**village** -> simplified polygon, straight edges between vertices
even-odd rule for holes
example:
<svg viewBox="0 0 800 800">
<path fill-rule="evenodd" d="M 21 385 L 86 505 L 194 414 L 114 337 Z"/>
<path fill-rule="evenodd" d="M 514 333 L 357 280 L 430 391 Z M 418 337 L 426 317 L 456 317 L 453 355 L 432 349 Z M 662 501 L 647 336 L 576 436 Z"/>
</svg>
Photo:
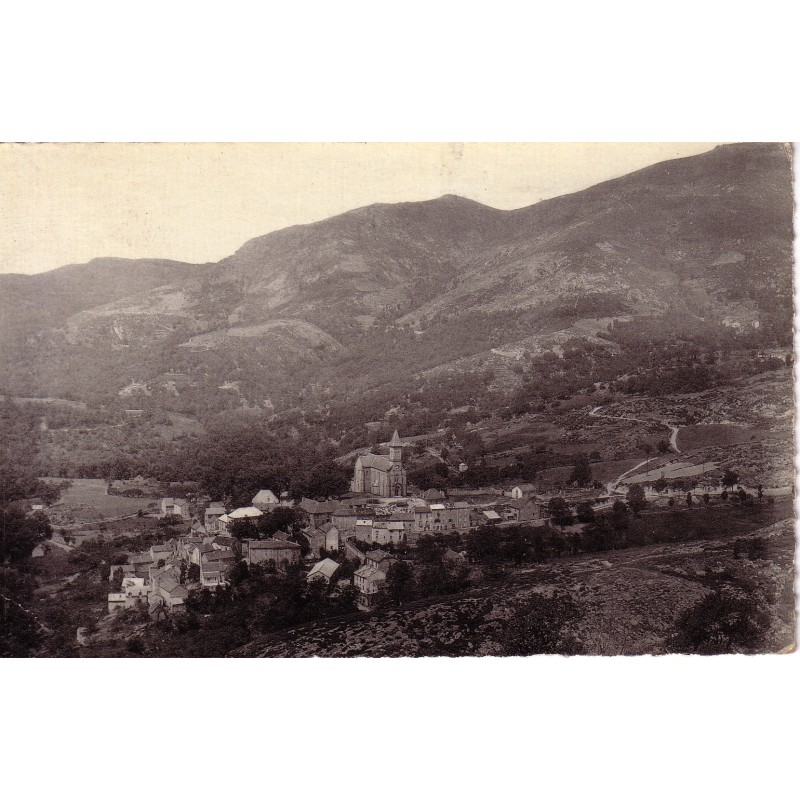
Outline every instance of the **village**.
<svg viewBox="0 0 800 800">
<path fill-rule="evenodd" d="M 416 496 L 406 494 L 407 480 L 402 460 L 403 444 L 396 431 L 389 445 L 389 455 L 366 454 L 357 458 L 350 491 L 343 499 L 322 501 L 306 498 L 295 504 L 285 492 L 279 496 L 269 489 L 259 490 L 249 506 L 229 509 L 221 502 L 201 497 L 191 502 L 185 498 L 162 498 L 157 516 L 187 531 L 128 559 L 127 563 L 110 565 L 110 579 L 120 581 L 119 590 L 108 594 L 108 612 L 147 603 L 152 616 L 183 611 L 191 589 L 214 591 L 229 584 L 229 570 L 238 562 L 279 572 L 299 563 L 307 567 L 307 581 L 323 581 L 333 591 L 354 585 L 359 609 L 370 610 L 392 564 L 401 558 L 388 551 L 413 549 L 422 537 L 452 533 L 463 534 L 480 527 L 521 523 L 543 526 L 549 521 L 548 500 L 535 494 L 533 484 L 522 484 L 499 496 L 476 491 L 468 500 L 450 500 L 438 489 L 429 489 Z M 297 531 L 279 530 L 267 538 L 257 538 L 257 520 L 279 509 L 292 509 L 301 522 Z M 360 564 L 350 579 L 336 579 L 343 558 Z M 465 553 L 448 550 L 444 556 L 450 561 L 465 562 Z"/>
<path fill-rule="evenodd" d="M 609 510 L 626 495 L 621 480 L 632 476 L 625 474 L 606 486 L 565 487 L 549 497 L 537 493 L 535 484 L 521 484 L 503 489 L 451 490 L 452 498 L 436 489 L 410 493 L 403 458 L 404 444 L 396 430 L 388 446 L 388 455 L 365 453 L 356 458 L 349 492 L 338 499 L 293 501 L 286 492 L 277 494 L 268 488 L 258 491 L 247 506 L 231 508 L 206 496 L 162 498 L 156 516 L 184 532 L 110 567 L 109 579 L 119 585 L 108 596 L 108 612 L 147 604 L 151 617 L 183 612 L 191 590 L 214 592 L 230 584 L 230 570 L 240 563 L 279 573 L 291 568 L 305 568 L 307 582 L 323 582 L 331 593 L 355 587 L 357 608 L 371 610 L 392 566 L 410 555 L 423 537 L 442 537 L 448 534 L 464 535 L 476 529 L 525 525 L 531 528 L 558 525 L 562 534 L 579 530 L 598 513 Z M 641 498 L 672 505 L 681 491 L 645 486 Z M 272 516 L 286 522 L 266 536 L 259 535 L 259 523 Z M 452 563 L 466 563 L 466 552 L 446 548 L 445 559 Z M 345 561 L 358 566 L 346 577 L 341 567 Z M 726 489 L 710 485 L 698 488 L 718 495 Z"/>
</svg>

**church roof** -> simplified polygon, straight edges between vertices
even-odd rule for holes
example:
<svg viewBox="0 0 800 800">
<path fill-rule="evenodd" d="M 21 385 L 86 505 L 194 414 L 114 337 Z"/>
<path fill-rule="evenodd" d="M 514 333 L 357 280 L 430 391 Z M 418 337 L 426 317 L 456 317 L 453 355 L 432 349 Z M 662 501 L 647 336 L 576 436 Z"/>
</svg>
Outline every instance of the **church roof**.
<svg viewBox="0 0 800 800">
<path fill-rule="evenodd" d="M 390 447 L 401 446 L 403 444 L 399 437 L 397 429 L 395 430 L 392 438 L 389 444 Z"/>
<path fill-rule="evenodd" d="M 362 467 L 367 467 L 388 473 L 395 464 L 388 458 L 384 456 L 372 454 L 361 455 L 359 459 Z"/>
</svg>

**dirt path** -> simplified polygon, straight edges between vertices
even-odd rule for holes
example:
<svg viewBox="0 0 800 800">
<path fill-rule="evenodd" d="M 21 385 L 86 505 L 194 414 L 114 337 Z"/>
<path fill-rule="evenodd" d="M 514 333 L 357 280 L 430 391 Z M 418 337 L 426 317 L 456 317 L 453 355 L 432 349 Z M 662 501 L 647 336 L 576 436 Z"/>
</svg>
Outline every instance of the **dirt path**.
<svg viewBox="0 0 800 800">
<path fill-rule="evenodd" d="M 650 462 L 649 458 L 632 467 L 621 474 L 607 484 L 606 488 L 609 494 L 625 494 L 625 491 L 619 488 L 619 483 L 630 474 L 636 471 Z"/>
<path fill-rule="evenodd" d="M 631 468 L 627 470 L 605 485 L 609 494 L 621 494 L 625 493 L 619 487 L 619 483 L 626 477 L 649 463 L 651 459 L 648 458 Z M 588 412 L 589 416 L 614 420 L 622 420 L 639 422 L 645 424 L 649 424 L 654 421 L 624 416 L 617 416 L 599 413 L 603 406 L 598 406 L 593 408 Z M 670 429 L 671 433 L 670 444 L 675 453 L 680 453 L 677 443 L 677 439 L 679 428 L 663 420 L 659 423 Z"/>
<path fill-rule="evenodd" d="M 608 414 L 604 414 L 598 413 L 604 406 L 596 406 L 588 412 L 590 416 L 615 420 L 619 420 L 634 421 L 649 424 L 655 420 L 648 420 L 624 416 L 616 416 Z M 677 444 L 677 437 L 679 430 L 678 426 L 674 426 L 663 420 L 659 423 L 670 429 L 671 433 L 670 444 L 675 453 L 681 452 Z"/>
</svg>

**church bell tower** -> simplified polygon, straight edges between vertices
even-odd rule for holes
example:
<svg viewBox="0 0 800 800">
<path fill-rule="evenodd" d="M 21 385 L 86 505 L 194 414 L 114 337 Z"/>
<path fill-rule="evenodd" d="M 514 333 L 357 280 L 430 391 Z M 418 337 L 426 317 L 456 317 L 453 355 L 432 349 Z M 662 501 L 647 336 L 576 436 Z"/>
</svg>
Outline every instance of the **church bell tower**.
<svg viewBox="0 0 800 800">
<path fill-rule="evenodd" d="M 398 434 L 397 430 L 395 430 L 394 434 L 389 444 L 389 460 L 394 464 L 401 464 L 402 460 L 402 454 L 403 446 Z"/>
</svg>

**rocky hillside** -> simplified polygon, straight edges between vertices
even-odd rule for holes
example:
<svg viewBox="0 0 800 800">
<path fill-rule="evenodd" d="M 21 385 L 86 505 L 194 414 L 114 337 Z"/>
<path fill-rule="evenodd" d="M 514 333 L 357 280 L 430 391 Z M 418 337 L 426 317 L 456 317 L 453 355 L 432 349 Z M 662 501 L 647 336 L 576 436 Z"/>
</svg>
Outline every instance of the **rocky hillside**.
<svg viewBox="0 0 800 800">
<path fill-rule="evenodd" d="M 778 652 L 794 645 L 794 621 L 793 568 L 794 540 L 792 520 L 785 520 L 738 537 L 738 542 L 763 542 L 765 552 L 756 560 L 736 557 L 730 533 L 704 540 L 652 546 L 563 559 L 514 571 L 504 582 L 468 592 L 462 596 L 411 603 L 407 608 L 374 613 L 360 618 L 317 622 L 254 640 L 230 655 L 242 657 L 386 657 L 516 655 L 544 652 L 620 655 L 661 654 L 668 651 L 668 638 L 674 634 L 681 615 L 715 590 L 738 591 L 745 585 L 768 616 L 768 629 L 757 651 Z M 567 594 L 575 614 L 566 620 L 557 640 L 540 649 L 542 631 L 536 629 L 548 616 L 548 606 L 540 600 Z"/>
<path fill-rule="evenodd" d="M 752 322 L 777 314 L 791 319 L 791 173 L 788 154 L 780 145 L 728 145 L 699 156 L 666 162 L 580 192 L 514 211 L 499 211 L 453 195 L 426 202 L 368 206 L 315 224 L 292 227 L 252 240 L 218 264 L 197 266 L 170 262 L 103 259 L 34 276 L 0 275 L 0 358 L 3 368 L 2 389 L 12 394 L 65 396 L 107 402 L 131 384 L 143 384 L 154 396 L 179 373 L 183 388 L 207 394 L 234 380 L 243 382 L 243 394 L 253 405 L 286 398 L 324 373 L 326 385 L 335 391 L 339 366 L 359 355 L 359 370 L 383 364 L 399 349 L 427 369 L 523 342 L 536 349 L 536 336 L 599 327 L 610 317 L 658 314 L 668 308 L 696 317 Z M 425 332 L 434 332 L 436 355 L 433 351 Z"/>
</svg>

